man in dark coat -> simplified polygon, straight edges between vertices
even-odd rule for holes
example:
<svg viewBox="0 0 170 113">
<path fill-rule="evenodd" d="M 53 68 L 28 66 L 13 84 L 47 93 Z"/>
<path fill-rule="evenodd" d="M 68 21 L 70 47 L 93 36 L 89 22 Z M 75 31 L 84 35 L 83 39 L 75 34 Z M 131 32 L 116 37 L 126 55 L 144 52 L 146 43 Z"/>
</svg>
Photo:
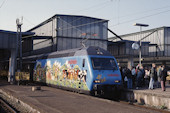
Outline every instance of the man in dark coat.
<svg viewBox="0 0 170 113">
<path fill-rule="evenodd" d="M 128 80 L 127 83 L 127 87 L 128 89 L 132 89 L 132 76 L 131 71 L 128 67 L 126 70 L 126 75 Z"/>
<path fill-rule="evenodd" d="M 162 92 L 163 91 L 167 90 L 165 88 L 165 84 L 167 75 L 167 71 L 164 65 L 162 67 L 161 77 L 160 75 L 161 83 Z"/>
<path fill-rule="evenodd" d="M 140 86 L 141 88 L 142 78 L 142 72 L 140 68 L 138 66 L 137 72 L 136 85 L 137 86 L 136 88 L 137 90 Z"/>
</svg>

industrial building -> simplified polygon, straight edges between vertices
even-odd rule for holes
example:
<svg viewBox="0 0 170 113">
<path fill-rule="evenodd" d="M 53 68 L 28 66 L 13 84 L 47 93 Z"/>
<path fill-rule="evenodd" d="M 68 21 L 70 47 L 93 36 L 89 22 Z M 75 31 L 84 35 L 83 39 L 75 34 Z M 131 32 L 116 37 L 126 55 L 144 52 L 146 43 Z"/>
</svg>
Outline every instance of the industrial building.
<svg viewBox="0 0 170 113">
<path fill-rule="evenodd" d="M 34 32 L 35 34 L 34 36 L 29 38 L 27 37 L 23 44 L 27 47 L 26 53 L 27 51 L 27 55 L 30 55 L 43 53 L 55 51 L 59 51 L 69 49 L 82 47 L 82 43 L 83 43 L 87 46 L 93 45 L 94 46 L 98 46 L 102 47 L 107 50 L 107 43 L 108 33 L 107 29 L 108 25 L 108 20 L 106 20 L 95 18 L 83 16 L 65 15 L 59 15 L 57 14 L 31 29 L 27 31 L 30 32 Z M 32 45 L 29 44 L 33 43 L 32 44 Z"/>
<path fill-rule="evenodd" d="M 121 40 L 116 37 L 112 37 L 108 39 L 109 41 L 113 42 L 108 45 L 108 49 L 117 59 L 120 64 L 125 66 L 126 64 L 127 66 L 127 62 L 131 62 L 133 59 L 134 63 L 134 64 L 131 65 L 137 65 L 139 62 L 139 50 L 136 50 L 132 49 L 132 45 L 134 42 L 139 43 L 139 40 L 141 40 L 142 44 L 142 64 L 145 65 L 150 65 L 151 63 L 155 63 L 159 65 L 162 64 L 170 65 L 170 27 L 159 27 L 161 28 L 157 28 L 139 32 L 128 34 L 120 36 L 123 40 L 124 41 L 119 41 Z M 115 44 L 119 45 L 117 49 L 113 49 L 115 45 Z M 123 55 L 119 54 L 121 53 L 125 54 Z M 118 52 L 115 52 L 116 51 Z M 133 53 L 135 54 L 132 54 Z"/>
</svg>

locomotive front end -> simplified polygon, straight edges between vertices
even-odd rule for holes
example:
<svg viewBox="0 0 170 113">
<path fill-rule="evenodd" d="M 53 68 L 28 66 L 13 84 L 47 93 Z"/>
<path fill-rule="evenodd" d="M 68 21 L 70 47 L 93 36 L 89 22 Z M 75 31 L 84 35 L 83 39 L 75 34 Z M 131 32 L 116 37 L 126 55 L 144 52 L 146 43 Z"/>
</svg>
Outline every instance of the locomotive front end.
<svg viewBox="0 0 170 113">
<path fill-rule="evenodd" d="M 120 88 L 122 84 L 121 75 L 116 61 L 114 57 L 108 56 L 92 56 L 91 59 L 91 65 L 93 76 L 93 83 L 92 88 L 93 86 L 93 92 L 97 93 L 98 94 L 110 94 L 116 91 Z"/>
</svg>

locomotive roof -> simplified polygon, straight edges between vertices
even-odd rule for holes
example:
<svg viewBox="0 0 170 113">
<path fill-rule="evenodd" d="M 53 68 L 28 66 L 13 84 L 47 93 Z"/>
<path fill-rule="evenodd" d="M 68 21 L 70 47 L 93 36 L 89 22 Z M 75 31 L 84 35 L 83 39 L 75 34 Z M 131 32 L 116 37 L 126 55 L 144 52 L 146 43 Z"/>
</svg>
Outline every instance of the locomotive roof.
<svg viewBox="0 0 170 113">
<path fill-rule="evenodd" d="M 77 56 L 92 55 L 97 55 L 108 56 L 112 56 L 109 52 L 99 47 L 93 46 L 89 46 L 84 48 L 69 49 L 71 50 L 58 51 L 50 53 L 46 55 L 44 55 L 48 58 L 55 58 L 62 57 Z"/>
<path fill-rule="evenodd" d="M 34 60 L 38 59 L 42 59 L 55 58 L 65 57 L 74 56 L 80 56 L 89 55 L 93 55 L 108 56 L 112 56 L 109 52 L 99 47 L 93 46 L 87 46 L 89 47 L 79 48 L 66 50 L 53 52 L 51 53 L 37 55 L 26 57 L 28 58 L 22 58 L 25 59 L 34 59 Z"/>
</svg>

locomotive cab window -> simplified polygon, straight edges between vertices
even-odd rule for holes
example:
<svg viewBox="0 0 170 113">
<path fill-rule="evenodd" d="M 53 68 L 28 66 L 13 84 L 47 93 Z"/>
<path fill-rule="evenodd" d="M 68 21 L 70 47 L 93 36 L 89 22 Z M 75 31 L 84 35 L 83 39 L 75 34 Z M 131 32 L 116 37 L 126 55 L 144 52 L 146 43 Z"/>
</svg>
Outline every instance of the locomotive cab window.
<svg viewBox="0 0 170 113">
<path fill-rule="evenodd" d="M 93 58 L 95 57 L 91 58 L 92 64 L 94 70 L 117 70 L 117 66 L 115 60 L 111 58 Z"/>
</svg>

